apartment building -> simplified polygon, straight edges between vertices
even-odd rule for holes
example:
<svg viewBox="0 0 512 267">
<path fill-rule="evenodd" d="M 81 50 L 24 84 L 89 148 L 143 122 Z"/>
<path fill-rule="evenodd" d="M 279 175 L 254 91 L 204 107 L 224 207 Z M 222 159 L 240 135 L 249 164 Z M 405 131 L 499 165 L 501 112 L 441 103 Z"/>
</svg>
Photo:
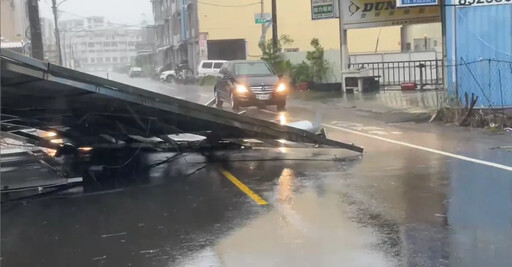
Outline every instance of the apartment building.
<svg viewBox="0 0 512 267">
<path fill-rule="evenodd" d="M 198 54 L 198 35 L 197 2 L 189 0 L 151 0 L 155 25 L 155 41 L 156 47 L 155 52 L 155 63 L 156 67 L 170 65 L 174 66 L 183 63 L 193 66 L 197 64 L 199 59 Z"/>
<path fill-rule="evenodd" d="M 133 63 L 137 54 L 136 46 L 141 40 L 141 28 L 137 27 L 131 27 L 110 23 L 102 17 L 89 17 L 86 19 L 73 19 L 60 22 L 62 54 L 64 66 L 89 72 L 104 71 L 112 71 L 114 68 L 124 66 Z"/>
</svg>

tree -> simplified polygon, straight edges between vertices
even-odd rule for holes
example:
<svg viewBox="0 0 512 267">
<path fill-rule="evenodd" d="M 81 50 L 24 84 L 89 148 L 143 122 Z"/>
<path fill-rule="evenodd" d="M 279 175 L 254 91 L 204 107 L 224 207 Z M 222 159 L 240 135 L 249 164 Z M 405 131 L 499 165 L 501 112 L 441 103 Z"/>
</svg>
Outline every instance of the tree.
<svg viewBox="0 0 512 267">
<path fill-rule="evenodd" d="M 324 48 L 320 44 L 318 38 L 313 38 L 310 43 L 313 48 L 313 51 L 307 51 L 306 59 L 310 62 L 311 73 L 315 81 L 321 82 L 325 80 L 327 73 L 328 69 L 329 69 L 327 60 L 325 60 L 324 55 Z"/>
<path fill-rule="evenodd" d="M 278 47 L 277 51 L 274 51 L 272 40 L 267 40 L 269 41 L 259 43 L 259 47 L 262 51 L 262 55 L 261 59 L 265 61 L 270 64 L 279 75 L 283 75 L 288 73 L 291 68 L 291 64 L 289 60 L 286 60 L 281 52 L 283 45 L 287 45 L 291 44 L 295 41 L 287 35 L 281 35 L 278 41 Z"/>
</svg>

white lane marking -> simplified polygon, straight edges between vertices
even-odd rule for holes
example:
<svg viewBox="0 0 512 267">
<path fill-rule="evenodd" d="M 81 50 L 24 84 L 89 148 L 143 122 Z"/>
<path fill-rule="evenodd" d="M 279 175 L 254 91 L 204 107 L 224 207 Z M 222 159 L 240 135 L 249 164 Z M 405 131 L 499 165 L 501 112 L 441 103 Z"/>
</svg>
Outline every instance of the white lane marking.
<svg viewBox="0 0 512 267">
<path fill-rule="evenodd" d="M 245 114 L 243 113 L 247 112 L 247 110 L 243 110 L 243 111 L 238 112 L 238 114 Z"/>
<path fill-rule="evenodd" d="M 273 114 L 277 114 L 278 113 L 269 110 L 263 109 L 261 109 L 261 111 Z"/>
<path fill-rule="evenodd" d="M 509 171 L 512 171 L 512 167 L 510 166 L 500 164 L 481 160 L 460 155 L 438 150 L 429 148 L 407 143 L 386 138 L 349 129 L 336 126 L 328 124 L 322 124 L 323 126 L 342 131 L 359 135 L 379 140 L 412 148 L 429 152 L 450 157 L 466 161 L 488 166 L 497 168 Z"/>
<path fill-rule="evenodd" d="M 384 130 L 384 128 L 373 126 L 363 126 L 359 127 L 349 127 L 347 128 L 351 128 L 355 130 L 362 131 L 362 130 L 367 131 L 380 131 Z"/>
<path fill-rule="evenodd" d="M 207 97 L 211 97 L 213 96 L 209 94 L 199 93 L 200 96 Z"/>
<path fill-rule="evenodd" d="M 402 132 L 398 131 L 394 131 L 390 133 L 393 133 L 391 134 L 399 135 L 404 134 Z"/>
<path fill-rule="evenodd" d="M 385 135 L 389 134 L 387 132 L 383 131 L 370 131 L 367 133 L 372 134 Z"/>
</svg>

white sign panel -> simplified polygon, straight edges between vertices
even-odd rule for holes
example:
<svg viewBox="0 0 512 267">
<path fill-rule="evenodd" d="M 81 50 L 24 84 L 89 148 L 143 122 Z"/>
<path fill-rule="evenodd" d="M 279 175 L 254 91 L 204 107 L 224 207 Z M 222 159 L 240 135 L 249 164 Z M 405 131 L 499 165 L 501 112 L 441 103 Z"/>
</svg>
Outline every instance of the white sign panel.
<svg viewBox="0 0 512 267">
<path fill-rule="evenodd" d="M 396 5 L 395 0 L 347 0 L 342 2 L 342 10 L 344 29 L 375 27 L 403 25 L 421 23 L 440 22 L 440 6 L 402 7 L 398 8 Z"/>
<path fill-rule="evenodd" d="M 405 7 L 424 6 L 429 6 L 436 5 L 438 4 L 438 0 L 396 0 L 396 3 L 397 7 Z"/>
<path fill-rule="evenodd" d="M 512 0 L 456 0 L 459 6 L 482 6 L 491 5 L 508 4 L 512 4 Z"/>
</svg>

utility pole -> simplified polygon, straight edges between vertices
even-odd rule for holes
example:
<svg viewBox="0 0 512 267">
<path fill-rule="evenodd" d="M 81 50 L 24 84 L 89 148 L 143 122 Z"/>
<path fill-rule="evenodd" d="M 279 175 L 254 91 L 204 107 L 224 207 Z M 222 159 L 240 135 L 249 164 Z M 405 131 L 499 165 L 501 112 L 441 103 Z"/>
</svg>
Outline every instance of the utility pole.
<svg viewBox="0 0 512 267">
<path fill-rule="evenodd" d="M 62 65 L 62 58 L 60 42 L 60 33 L 58 23 L 58 13 L 56 0 L 52 0 L 52 9 L 54 17 L 55 30 L 56 48 L 58 60 L 59 65 Z"/>
<path fill-rule="evenodd" d="M 33 57 L 40 60 L 44 60 L 44 53 L 43 46 L 41 29 L 41 25 L 39 15 L 38 3 L 37 0 L 27 0 L 28 6 L 28 12 L 30 27 L 31 36 L 32 56 Z"/>
<path fill-rule="evenodd" d="M 272 0 L 272 37 L 273 51 L 276 52 L 278 51 L 278 38 L 277 19 L 277 12 L 276 1 L 278 0 Z"/>
<path fill-rule="evenodd" d="M 260 2 L 261 16 L 260 14 L 261 19 L 265 19 L 263 18 L 264 10 L 264 0 L 261 0 Z M 261 26 L 262 36 L 265 32 L 265 28 L 264 23 L 265 25 L 264 21 Z"/>
</svg>

